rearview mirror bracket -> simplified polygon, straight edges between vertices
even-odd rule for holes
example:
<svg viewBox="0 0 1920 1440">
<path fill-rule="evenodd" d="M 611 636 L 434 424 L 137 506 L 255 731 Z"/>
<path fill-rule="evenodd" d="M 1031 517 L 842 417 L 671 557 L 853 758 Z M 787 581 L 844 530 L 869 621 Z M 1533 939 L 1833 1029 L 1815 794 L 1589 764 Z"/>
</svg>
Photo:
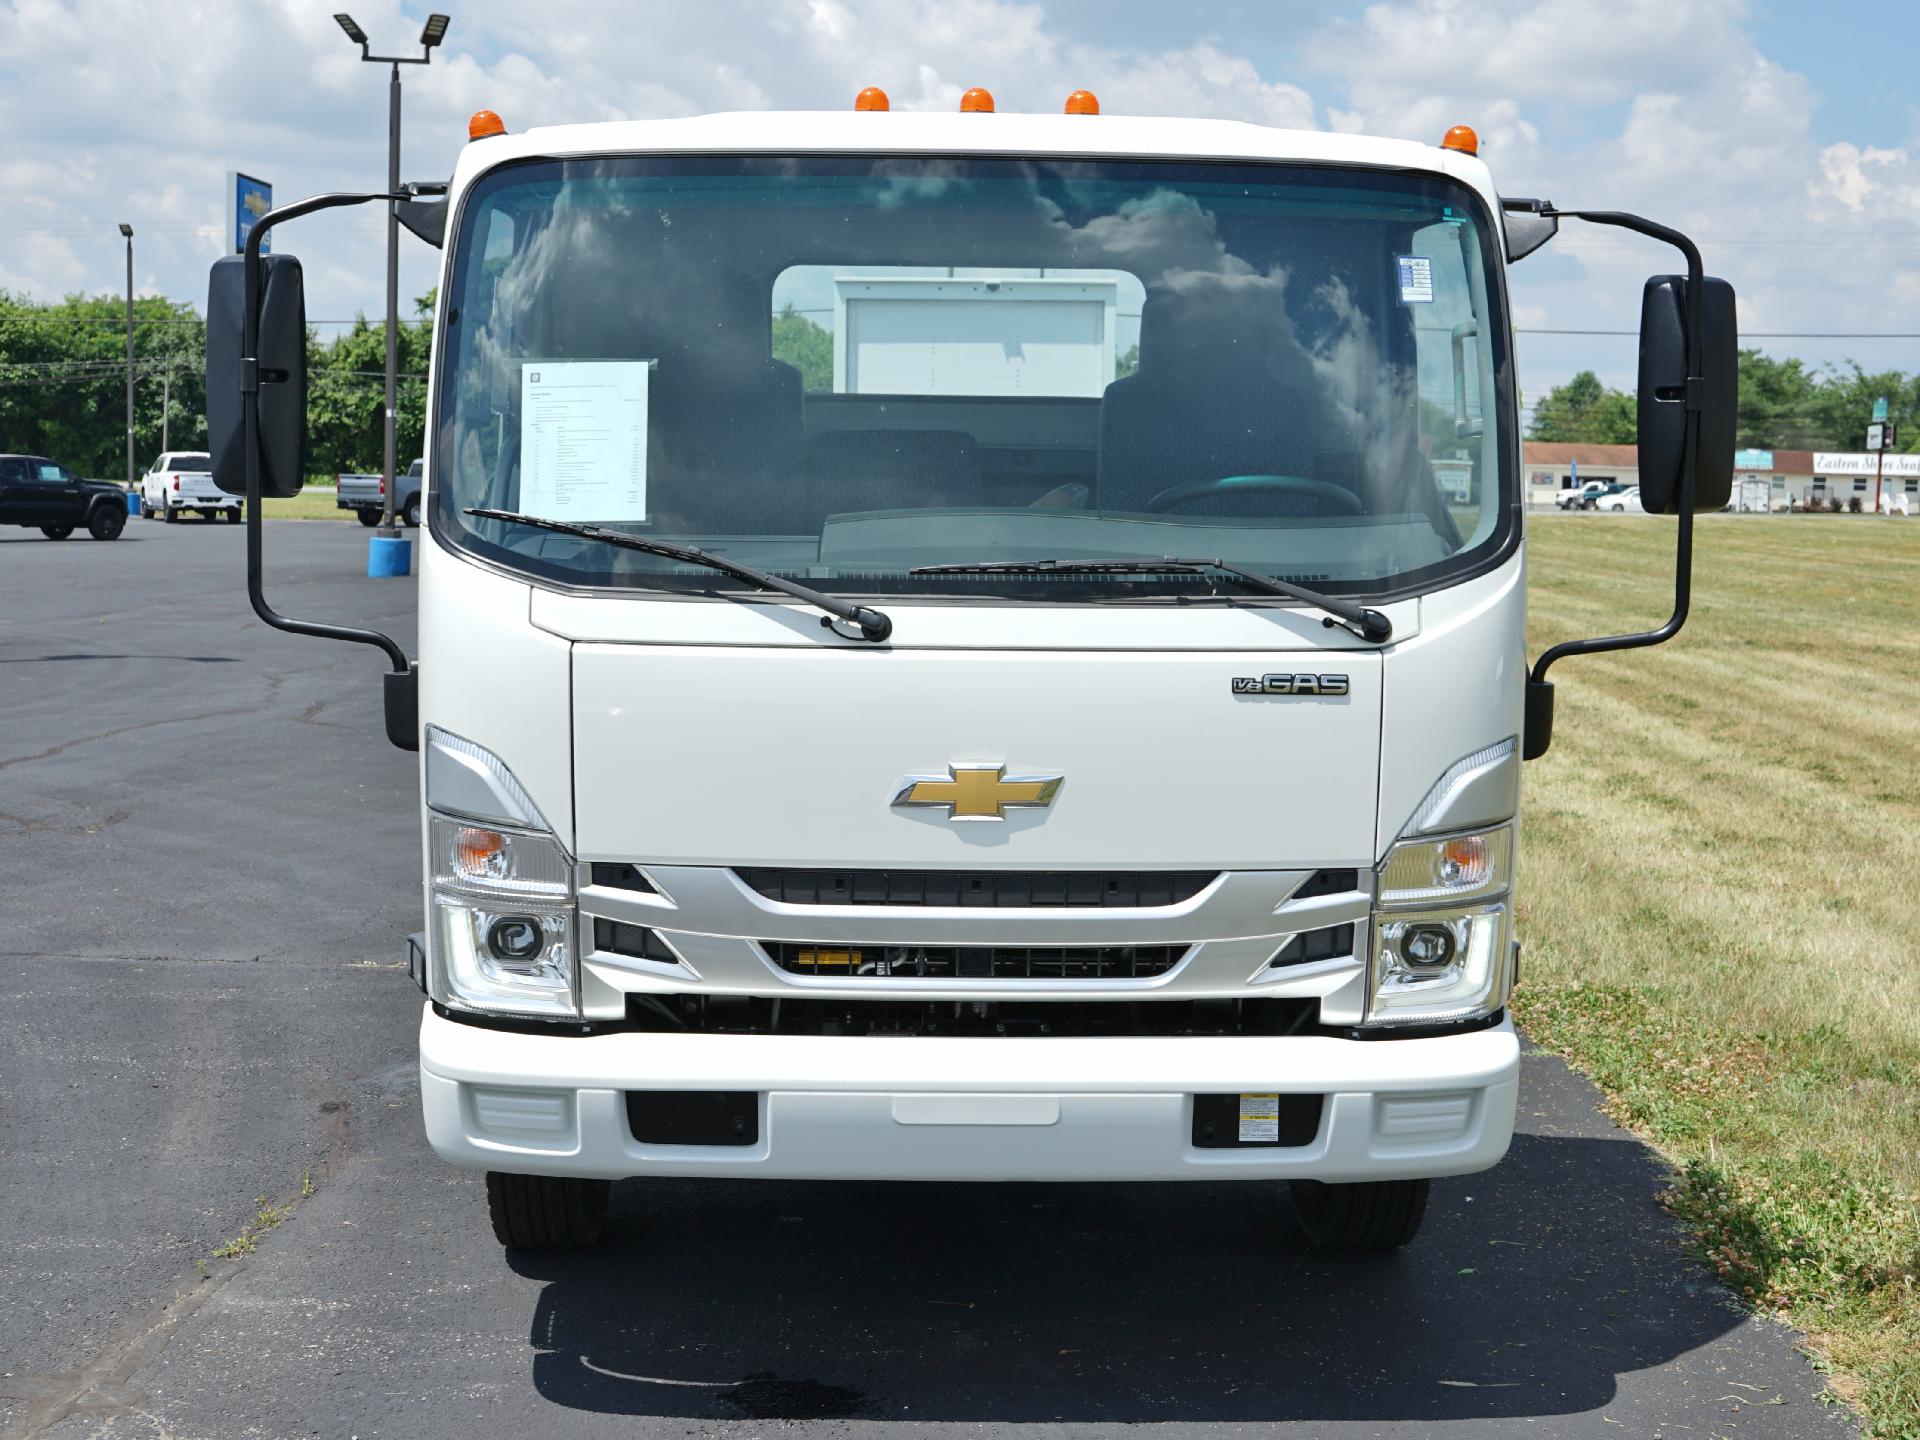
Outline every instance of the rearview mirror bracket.
<svg viewBox="0 0 1920 1440">
<path fill-rule="evenodd" d="M 250 229 L 244 254 L 244 301 L 239 375 L 243 416 L 242 443 L 246 484 L 245 503 L 248 596 L 254 612 L 269 626 L 287 632 L 381 648 L 392 665 L 384 690 L 386 728 L 389 740 L 401 749 L 417 750 L 417 670 L 391 636 L 371 629 L 304 620 L 281 615 L 268 604 L 263 593 L 262 539 L 263 535 L 259 397 L 261 381 L 260 350 L 260 311 L 263 287 L 262 242 L 275 225 L 316 211 L 380 201 L 398 203 L 412 200 L 410 193 L 328 193 L 299 201 L 263 215 Z"/>
<path fill-rule="evenodd" d="M 1634 649 L 1665 643 L 1679 633 L 1689 614 L 1693 541 L 1694 502 L 1700 461 L 1702 416 L 1706 403 L 1705 275 L 1698 247 L 1684 233 L 1625 212 L 1560 210 L 1545 202 L 1509 201 L 1502 208 L 1523 212 L 1540 220 L 1578 219 L 1627 229 L 1674 246 L 1682 252 L 1687 262 L 1685 424 L 1681 474 L 1677 491 L 1677 540 L 1674 608 L 1668 620 L 1656 629 L 1622 635 L 1559 642 L 1544 652 L 1534 664 L 1526 681 L 1522 759 L 1536 759 L 1550 748 L 1553 722 L 1553 686 L 1545 676 L 1555 661 L 1564 656 Z"/>
</svg>

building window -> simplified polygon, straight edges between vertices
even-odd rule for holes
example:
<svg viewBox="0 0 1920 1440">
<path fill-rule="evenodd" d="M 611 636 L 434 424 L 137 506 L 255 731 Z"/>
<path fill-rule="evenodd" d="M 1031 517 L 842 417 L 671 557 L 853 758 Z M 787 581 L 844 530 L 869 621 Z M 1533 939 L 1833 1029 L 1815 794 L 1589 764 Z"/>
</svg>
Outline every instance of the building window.
<svg viewBox="0 0 1920 1440">
<path fill-rule="evenodd" d="M 1857 494 L 1864 494 L 1867 488 L 1866 482 L 1864 478 L 1856 478 L 1853 483 L 1853 491 Z"/>
</svg>

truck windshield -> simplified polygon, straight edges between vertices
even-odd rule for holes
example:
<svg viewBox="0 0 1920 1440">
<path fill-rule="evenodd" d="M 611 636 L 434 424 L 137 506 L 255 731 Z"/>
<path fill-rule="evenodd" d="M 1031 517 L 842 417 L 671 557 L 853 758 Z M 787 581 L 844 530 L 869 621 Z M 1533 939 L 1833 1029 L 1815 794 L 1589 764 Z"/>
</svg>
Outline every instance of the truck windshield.
<svg viewBox="0 0 1920 1440">
<path fill-rule="evenodd" d="M 1517 526 L 1508 343 L 1495 241 L 1478 197 L 1445 176 L 1287 164 L 869 157 L 622 157 L 509 163 L 478 180 L 462 204 L 444 306 L 433 454 L 433 526 L 447 542 L 555 585 L 709 591 L 732 583 L 701 567 L 466 513 L 477 508 L 604 526 L 697 546 L 838 595 L 981 595 L 1059 601 L 1210 595 L 1206 576 L 1146 569 L 928 569 L 993 562 L 1205 555 L 1332 594 L 1396 595 L 1442 584 L 1503 554 Z"/>
</svg>

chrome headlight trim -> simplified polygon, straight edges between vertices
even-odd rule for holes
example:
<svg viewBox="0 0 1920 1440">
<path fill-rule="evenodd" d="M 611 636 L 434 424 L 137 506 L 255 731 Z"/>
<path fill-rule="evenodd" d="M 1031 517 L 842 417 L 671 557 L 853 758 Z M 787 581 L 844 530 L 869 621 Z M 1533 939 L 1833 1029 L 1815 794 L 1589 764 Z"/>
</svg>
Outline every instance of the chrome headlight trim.
<svg viewBox="0 0 1920 1440">
<path fill-rule="evenodd" d="M 551 833 L 552 828 L 510 769 L 491 751 L 439 727 L 425 726 L 425 783 L 427 807 L 443 813 L 497 824 Z"/>
<path fill-rule="evenodd" d="M 1459 759 L 1436 781 L 1402 832 L 1402 838 L 1463 829 L 1486 827 L 1511 818 L 1517 813 L 1521 762 L 1516 737 L 1510 737 Z"/>
</svg>

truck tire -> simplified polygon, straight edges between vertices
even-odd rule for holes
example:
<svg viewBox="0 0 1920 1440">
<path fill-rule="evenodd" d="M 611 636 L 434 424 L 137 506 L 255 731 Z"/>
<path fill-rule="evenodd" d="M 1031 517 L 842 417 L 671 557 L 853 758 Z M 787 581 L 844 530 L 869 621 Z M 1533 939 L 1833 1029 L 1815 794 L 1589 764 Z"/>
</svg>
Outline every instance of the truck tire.
<svg viewBox="0 0 1920 1440">
<path fill-rule="evenodd" d="M 97 541 L 108 541 L 117 540 L 123 531 L 126 520 L 126 512 L 122 504 L 114 503 L 97 503 L 87 518 L 87 528 L 92 538 Z"/>
<path fill-rule="evenodd" d="M 242 519 L 242 507 L 236 506 L 227 509 L 222 512 L 227 523 L 238 524 Z"/>
<path fill-rule="evenodd" d="M 361 508 L 355 511 L 360 524 L 372 529 L 380 523 L 381 513 L 378 509 Z"/>
<path fill-rule="evenodd" d="M 1432 1181 L 1423 1179 L 1339 1184 L 1305 1180 L 1288 1182 L 1297 1217 L 1309 1241 L 1316 1249 L 1339 1252 L 1376 1252 L 1398 1248 L 1412 1241 L 1422 1224 Z"/>
<path fill-rule="evenodd" d="M 162 521 L 169 524 L 176 523 L 177 517 L 177 508 L 163 500 L 160 508 Z"/>
<path fill-rule="evenodd" d="M 527 1251 L 577 1250 L 592 1247 L 600 1237 L 608 1207 L 611 1185 L 607 1180 L 523 1175 L 488 1170 L 486 1184 L 492 1229 L 498 1241 L 508 1249 Z"/>
<path fill-rule="evenodd" d="M 39 527 L 44 536 L 51 540 L 64 540 L 70 536 L 74 527 L 70 525 L 48 525 Z"/>
<path fill-rule="evenodd" d="M 420 522 L 420 501 L 418 496 L 409 499 L 405 507 L 403 516 L 406 527 L 418 529 Z"/>
</svg>

